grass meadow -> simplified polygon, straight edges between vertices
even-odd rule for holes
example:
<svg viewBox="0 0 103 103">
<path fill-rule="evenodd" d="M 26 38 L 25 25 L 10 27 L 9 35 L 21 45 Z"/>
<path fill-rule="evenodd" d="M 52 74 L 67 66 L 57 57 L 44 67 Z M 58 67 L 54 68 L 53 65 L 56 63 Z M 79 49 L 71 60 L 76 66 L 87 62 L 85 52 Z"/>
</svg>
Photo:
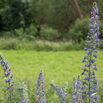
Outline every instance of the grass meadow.
<svg viewBox="0 0 103 103">
<path fill-rule="evenodd" d="M 12 72 L 14 75 L 13 80 L 16 82 L 23 82 L 27 85 L 28 89 L 28 92 L 30 100 L 31 100 L 30 103 L 36 103 L 35 99 L 36 87 L 36 83 L 38 75 L 41 69 L 43 69 L 44 77 L 45 84 L 44 85 L 46 90 L 45 92 L 47 100 L 47 103 L 50 103 L 51 101 L 55 101 L 55 103 L 58 103 L 58 96 L 57 96 L 55 91 L 50 85 L 51 82 L 59 85 L 62 87 L 67 80 L 68 82 L 67 98 L 66 99 L 67 103 L 69 103 L 71 98 L 73 85 L 72 84 L 73 77 L 76 76 L 76 78 L 78 74 L 81 74 L 82 70 L 81 70 L 84 65 L 84 63 L 82 63 L 83 56 L 87 55 L 86 54 L 85 51 L 59 51 L 61 52 L 55 51 L 57 52 L 49 51 L 51 52 L 42 51 L 36 52 L 38 51 L 22 50 L 0 50 L 0 52 L 4 55 L 5 59 L 9 62 L 9 64 L 12 68 Z M 98 55 L 98 57 L 96 61 L 98 67 L 97 76 L 99 84 L 99 94 L 102 94 L 103 82 L 103 50 L 99 50 Z M 6 85 L 5 84 L 5 83 L 1 81 L 4 81 L 3 77 L 2 79 L 3 69 L 1 65 L 0 68 L 0 90 L 0 103 L 3 103 L 4 99 L 4 94 L 2 86 Z"/>
</svg>

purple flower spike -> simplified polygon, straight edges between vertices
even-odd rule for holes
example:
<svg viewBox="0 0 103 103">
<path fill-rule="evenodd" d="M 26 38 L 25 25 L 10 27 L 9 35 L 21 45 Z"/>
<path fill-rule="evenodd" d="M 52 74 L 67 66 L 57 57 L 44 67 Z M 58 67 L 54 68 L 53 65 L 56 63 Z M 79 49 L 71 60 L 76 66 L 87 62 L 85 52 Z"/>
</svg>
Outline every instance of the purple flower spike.
<svg viewBox="0 0 103 103">
<path fill-rule="evenodd" d="M 37 84 L 37 88 L 36 86 L 37 90 L 36 96 L 37 95 L 36 101 L 38 101 L 38 103 L 46 103 L 45 97 L 45 93 L 44 95 L 45 90 L 43 86 L 44 82 L 43 77 L 44 79 L 43 72 L 42 70 L 41 70 L 38 77 Z M 45 102 L 43 102 L 44 100 Z"/>
<path fill-rule="evenodd" d="M 98 38 L 100 33 L 99 31 L 98 16 L 99 18 L 98 14 L 98 10 L 96 2 L 94 2 L 93 5 L 91 13 L 91 18 L 89 26 L 89 32 L 87 37 L 87 41 L 88 45 L 86 43 L 86 47 L 84 48 L 85 52 L 86 50 L 87 56 L 84 56 L 83 60 L 81 61 L 86 62 L 85 67 L 82 72 L 81 74 L 84 75 L 84 73 L 86 77 L 83 80 L 82 78 L 83 82 L 82 80 L 83 87 L 82 92 L 84 93 L 85 91 L 85 95 L 83 95 L 87 98 L 83 99 L 85 98 L 82 98 L 84 102 L 85 103 L 95 103 L 99 102 L 95 99 L 95 97 L 94 93 L 97 93 L 98 88 L 98 84 L 96 76 L 95 70 L 97 70 L 97 64 L 95 64 L 95 59 L 96 59 L 98 55 L 97 54 L 98 50 L 96 50 L 96 47 L 100 46 L 99 45 L 100 38 L 99 40 Z M 90 98 L 91 97 L 93 98 Z"/>
<path fill-rule="evenodd" d="M 8 62 L 6 61 L 2 55 L 1 53 L 0 56 L 1 65 L 3 68 L 3 73 L 4 71 L 3 75 L 4 73 L 3 78 L 7 78 L 5 80 L 5 82 L 7 86 L 8 87 L 4 87 L 6 88 L 6 94 L 5 92 L 6 95 L 5 101 L 6 100 L 5 102 L 12 103 L 9 101 L 12 101 L 13 92 L 14 88 L 13 87 L 14 83 L 12 83 L 12 80 L 11 75 L 12 77 L 11 69 Z"/>
</svg>

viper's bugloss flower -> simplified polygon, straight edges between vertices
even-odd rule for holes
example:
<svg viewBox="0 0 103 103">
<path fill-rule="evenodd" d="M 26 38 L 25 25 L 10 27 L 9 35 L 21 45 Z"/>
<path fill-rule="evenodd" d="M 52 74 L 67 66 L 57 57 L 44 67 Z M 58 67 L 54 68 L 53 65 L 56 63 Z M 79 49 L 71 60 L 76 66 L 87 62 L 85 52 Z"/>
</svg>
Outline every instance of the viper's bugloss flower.
<svg viewBox="0 0 103 103">
<path fill-rule="evenodd" d="M 7 99 L 5 100 L 9 103 L 11 103 L 13 99 L 13 96 L 14 92 L 13 94 L 14 89 L 13 85 L 14 87 L 14 83 L 12 83 L 12 80 L 13 76 L 11 72 L 11 69 L 8 62 L 6 61 L 2 54 L 0 54 L 0 59 L 1 65 L 3 68 L 3 72 L 5 80 L 5 82 L 7 85 L 6 89 L 5 87 L 6 93 L 7 98 L 6 96 Z"/>
<path fill-rule="evenodd" d="M 94 67 L 95 70 L 97 70 L 97 67 Z"/>
<path fill-rule="evenodd" d="M 78 75 L 77 81 L 75 77 L 73 79 L 73 87 L 74 87 L 72 96 L 71 101 L 71 103 L 79 103 L 80 102 L 81 103 L 82 101 L 82 90 L 80 89 L 83 89 L 82 83 L 80 79 L 80 75 Z M 83 73 L 84 75 L 84 72 Z"/>
<path fill-rule="evenodd" d="M 93 59 L 90 61 L 93 63 L 96 61 Z"/>
<path fill-rule="evenodd" d="M 55 89 L 58 95 L 60 102 L 61 103 L 68 103 L 65 101 L 66 95 L 65 90 L 63 89 L 59 86 L 55 84 L 51 83 L 50 85 Z M 66 86 L 65 88 L 67 88 Z"/>
<path fill-rule="evenodd" d="M 41 69 L 39 76 L 38 77 L 37 84 L 37 88 L 36 86 L 37 90 L 36 97 L 37 95 L 36 101 L 39 103 L 46 103 L 45 93 L 43 92 L 45 92 L 44 83 L 45 83 L 43 79 L 44 78 L 43 71 Z"/>
<path fill-rule="evenodd" d="M 91 13 L 91 18 L 89 28 L 90 26 L 89 32 L 87 37 L 88 41 L 88 43 L 84 44 L 87 46 L 83 49 L 86 51 L 87 55 L 88 56 L 84 56 L 84 60 L 83 58 L 82 62 L 86 62 L 85 67 L 83 70 L 83 72 L 81 74 L 85 76 L 85 79 L 82 79 L 83 88 L 82 93 L 85 93 L 83 94 L 82 95 L 83 99 L 85 103 L 97 103 L 97 100 L 99 99 L 95 99 L 96 97 L 96 96 L 94 96 L 94 92 L 95 94 L 97 90 L 98 92 L 98 82 L 96 78 L 96 75 L 95 70 L 97 70 L 97 64 L 95 64 L 96 60 L 95 60 L 97 57 L 98 50 L 96 49 L 99 45 L 100 38 L 99 40 L 98 38 L 100 33 L 99 30 L 98 17 L 99 19 L 98 12 L 98 8 L 96 2 L 94 2 L 93 5 Z M 97 96 L 97 97 L 97 98 L 99 97 Z"/>
<path fill-rule="evenodd" d="M 86 70 L 87 72 L 89 71 L 85 68 L 83 69 L 85 73 Z"/>
<path fill-rule="evenodd" d="M 83 72 L 80 74 L 83 75 L 85 73 Z"/>
<path fill-rule="evenodd" d="M 88 48 L 84 48 L 85 52 Z"/>
<path fill-rule="evenodd" d="M 90 23 L 94 22 L 92 21 L 94 20 L 90 20 Z"/>
<path fill-rule="evenodd" d="M 88 94 L 90 94 L 92 93 L 88 91 Z"/>
<path fill-rule="evenodd" d="M 20 95 L 19 97 L 19 101 L 22 103 L 28 103 L 29 99 L 27 91 L 28 90 L 26 85 L 24 83 L 23 81 L 23 83 L 19 83 L 18 86 L 18 88 L 17 89 Z"/>
</svg>

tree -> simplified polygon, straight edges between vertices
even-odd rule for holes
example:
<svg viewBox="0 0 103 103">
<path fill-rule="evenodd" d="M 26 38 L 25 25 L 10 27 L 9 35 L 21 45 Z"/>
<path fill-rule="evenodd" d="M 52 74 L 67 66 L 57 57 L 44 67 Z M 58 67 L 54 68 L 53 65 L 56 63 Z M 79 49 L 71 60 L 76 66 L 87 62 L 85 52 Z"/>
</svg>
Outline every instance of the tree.
<svg viewBox="0 0 103 103">
<path fill-rule="evenodd" d="M 7 1 L 8 6 L 7 7 L 4 12 L 4 16 L 3 19 L 5 24 L 7 28 L 7 30 L 13 30 L 21 27 L 26 28 L 29 24 L 28 18 L 29 14 L 29 2 L 25 1 L 27 2 L 23 2 L 22 0 L 9 0 L 11 1 Z"/>
<path fill-rule="evenodd" d="M 1 32 L 4 28 L 3 19 L 2 21 L 3 16 L 3 12 L 5 7 L 5 1 L 4 0 L 0 0 L 0 30 Z"/>
</svg>

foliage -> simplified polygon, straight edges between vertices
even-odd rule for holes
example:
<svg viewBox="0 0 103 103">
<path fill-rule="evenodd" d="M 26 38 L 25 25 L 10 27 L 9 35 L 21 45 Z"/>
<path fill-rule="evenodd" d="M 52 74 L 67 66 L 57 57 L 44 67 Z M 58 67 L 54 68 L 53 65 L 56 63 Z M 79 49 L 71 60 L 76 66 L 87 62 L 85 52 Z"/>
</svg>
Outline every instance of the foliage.
<svg viewBox="0 0 103 103">
<path fill-rule="evenodd" d="M 68 26 L 72 25 L 71 24 L 71 21 L 74 21 L 76 19 L 76 15 L 74 14 L 76 14 L 72 8 L 67 0 L 63 0 L 62 2 L 62 0 L 58 1 L 52 0 L 47 1 L 45 0 L 43 1 L 41 0 L 37 1 L 35 3 L 35 1 L 32 3 L 32 15 L 34 11 L 33 10 L 36 10 L 36 15 L 34 12 L 35 19 L 34 17 L 35 21 L 39 21 L 40 24 L 43 25 L 41 24 L 46 24 L 51 27 L 58 30 L 59 32 L 63 32 L 62 33 L 67 31 L 68 30 Z M 64 36 L 63 34 L 61 38 Z M 71 13 L 71 15 L 68 14 Z"/>
<path fill-rule="evenodd" d="M 89 26 L 88 28 L 89 22 L 89 18 L 85 18 L 85 20 L 84 18 L 81 22 L 78 18 L 75 23 L 72 27 L 68 32 L 69 39 L 70 37 L 73 41 L 78 42 L 80 43 L 81 41 L 86 39 L 86 34 L 88 34 Z"/>
<path fill-rule="evenodd" d="M 14 30 L 15 34 L 19 37 L 20 40 L 26 39 L 27 40 L 34 40 L 37 35 L 37 30 L 33 24 L 32 23 L 29 27 L 24 30 L 23 28 L 17 29 Z"/>
<path fill-rule="evenodd" d="M 42 25 L 46 24 L 51 27 L 56 29 L 60 32 L 64 34 L 61 36 L 65 37 L 65 36 L 68 31 L 69 28 L 70 30 L 71 25 L 73 25 L 77 19 L 79 17 L 76 14 L 76 13 L 68 1 L 69 0 L 58 0 L 60 1 L 50 0 L 49 1 L 43 0 L 44 1 L 40 0 L 39 1 L 38 0 L 34 1 L 33 0 L 32 7 L 31 13 L 34 14 L 35 20 L 36 21 Z M 91 0 L 87 0 L 83 1 L 79 0 L 77 1 L 79 5 L 81 10 L 84 17 L 84 18 L 88 18 L 90 16 L 90 12 L 92 5 L 93 1 Z M 102 20 L 103 18 L 102 8 L 103 2 L 102 0 L 98 0 L 98 4 L 100 12 L 100 20 Z M 73 4 L 73 1 L 71 0 L 72 2 Z M 88 27 L 87 25 L 86 29 Z M 86 33 L 85 34 L 86 36 Z"/>
<path fill-rule="evenodd" d="M 2 17 L 3 19 L 3 14 L 5 6 L 5 0 L 0 0 L 0 31 L 3 31 L 4 27 L 3 21 Z"/>
<path fill-rule="evenodd" d="M 25 2 L 21 0 L 13 0 L 9 1 L 6 1 L 7 5 L 4 12 L 3 19 L 5 25 L 7 30 L 13 30 L 21 27 L 26 28 L 29 24 L 30 26 L 28 19 L 29 21 L 28 16 L 29 18 L 29 12 L 30 6 L 28 2 L 27 1 Z"/>
<path fill-rule="evenodd" d="M 77 44 L 70 42 L 72 41 L 67 42 L 69 41 L 62 41 L 62 42 L 60 41 L 56 42 L 40 40 L 36 40 L 32 41 L 34 40 L 29 41 L 25 39 L 11 38 L 1 38 L 0 45 L 1 43 L 0 49 L 3 50 L 13 50 L 11 49 L 18 50 L 28 50 L 43 51 L 66 51 L 75 50 L 79 50 L 83 49 L 83 44 L 79 44 L 75 43 Z M 101 46 L 101 48 L 103 48 L 103 43 Z M 102 41 L 100 42 L 102 43 Z"/>
<path fill-rule="evenodd" d="M 86 40 L 86 34 L 88 34 L 89 26 L 88 27 L 89 23 L 89 20 L 91 19 L 87 18 L 85 18 L 81 21 L 78 19 L 76 20 L 74 25 L 72 25 L 71 30 L 70 28 L 68 32 L 67 35 L 68 33 L 68 38 L 72 39 L 74 41 L 79 43 L 83 40 Z M 103 20 L 99 21 L 99 23 L 101 34 L 99 38 L 102 39 L 103 39 L 103 29 L 102 31 L 103 25 L 103 21 L 101 21 Z"/>
<path fill-rule="evenodd" d="M 46 25 L 44 25 L 41 30 L 40 33 L 40 37 L 45 40 L 53 41 L 59 38 L 61 35 L 58 31 L 59 30 L 52 29 L 54 28 L 49 27 Z"/>
</svg>

